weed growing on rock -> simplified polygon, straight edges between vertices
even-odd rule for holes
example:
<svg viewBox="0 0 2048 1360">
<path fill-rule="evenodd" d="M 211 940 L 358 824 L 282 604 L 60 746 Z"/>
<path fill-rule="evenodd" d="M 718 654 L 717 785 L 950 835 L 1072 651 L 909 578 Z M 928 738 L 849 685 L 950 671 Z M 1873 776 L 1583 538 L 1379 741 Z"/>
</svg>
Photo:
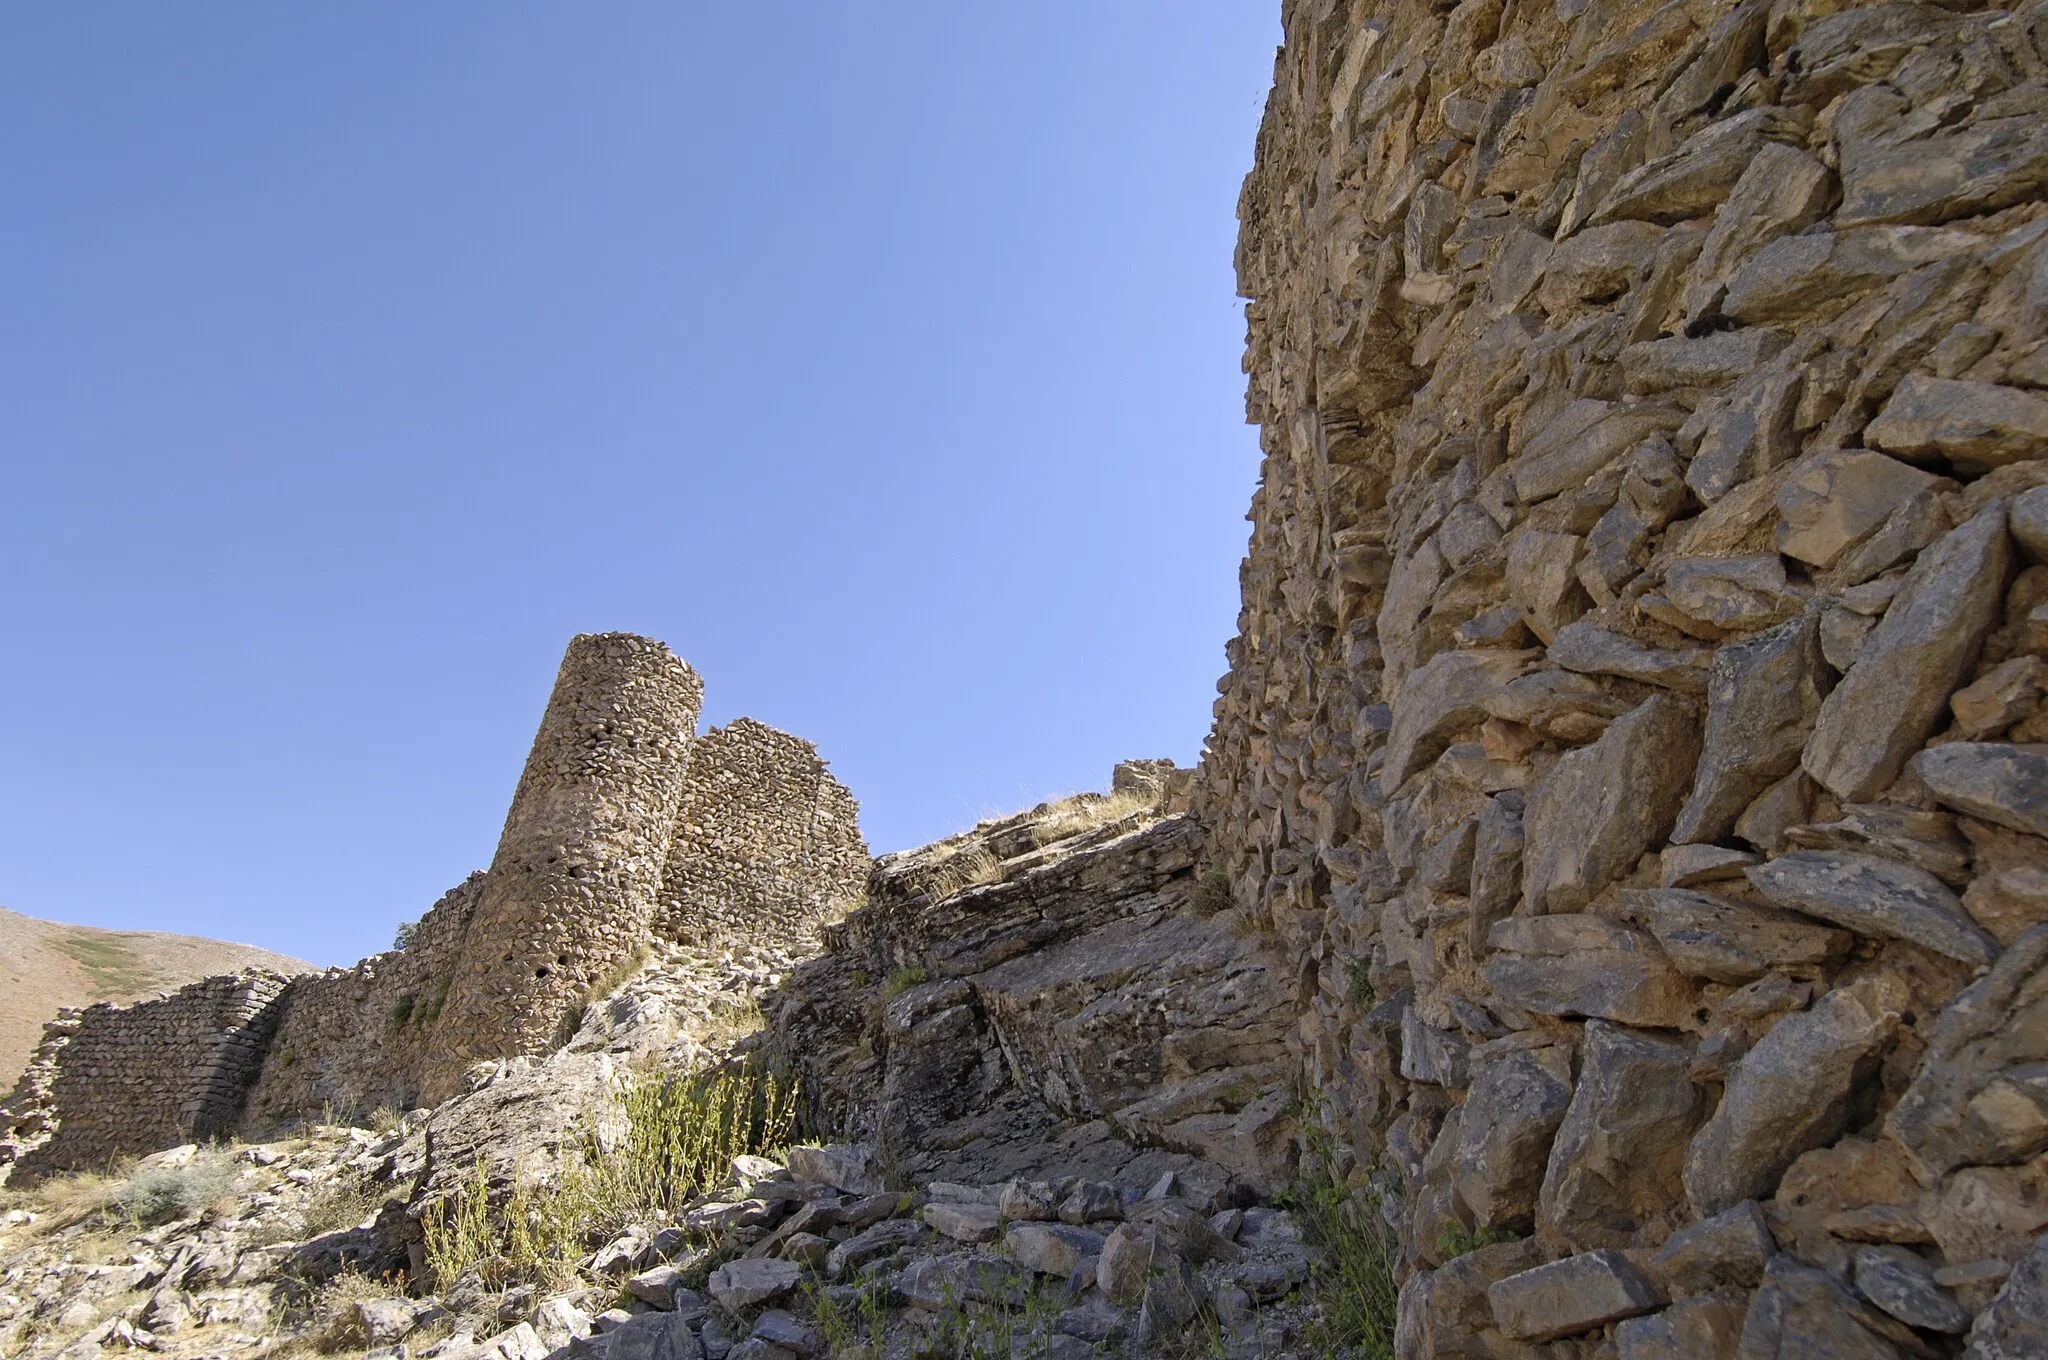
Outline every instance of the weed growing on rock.
<svg viewBox="0 0 2048 1360">
<path fill-rule="evenodd" d="M 1311 1275 L 1309 1288 L 1319 1316 L 1309 1336 L 1318 1353 L 1356 1355 L 1371 1360 L 1393 1360 L 1398 1290 L 1394 1277 L 1396 1246 L 1393 1230 L 1384 1222 L 1376 1194 L 1351 1190 L 1340 1180 L 1327 1150 L 1313 1146 L 1304 1160 L 1303 1171 L 1287 1199 L 1323 1255 Z"/>
<path fill-rule="evenodd" d="M 922 966 L 914 966 L 896 969 L 889 974 L 882 984 L 882 997 L 885 1002 L 893 1000 L 912 987 L 924 983 L 928 977 L 927 970 Z"/>
<path fill-rule="evenodd" d="M 1520 1240 L 1522 1235 L 1505 1229 L 1487 1226 L 1468 1228 L 1453 1218 L 1440 1227 L 1436 1244 L 1438 1255 L 1445 1262 L 1486 1247 Z"/>
</svg>

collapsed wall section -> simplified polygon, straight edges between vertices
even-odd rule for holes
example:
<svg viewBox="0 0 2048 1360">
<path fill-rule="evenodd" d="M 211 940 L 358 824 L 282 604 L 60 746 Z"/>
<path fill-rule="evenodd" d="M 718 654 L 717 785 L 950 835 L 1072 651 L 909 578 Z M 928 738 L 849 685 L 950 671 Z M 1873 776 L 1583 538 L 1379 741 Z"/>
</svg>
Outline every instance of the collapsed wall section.
<svg viewBox="0 0 2048 1360">
<path fill-rule="evenodd" d="M 655 930 L 666 938 L 700 946 L 763 940 L 789 945 L 813 937 L 820 923 L 861 896 L 871 861 L 858 824 L 858 804 L 808 742 L 744 717 L 702 735 L 691 747 L 688 774 L 663 875 Z"/>
<path fill-rule="evenodd" d="M 1910 4 L 1301 0 L 1284 6 L 1285 41 L 1240 212 L 1250 410 L 1264 449 L 1239 621 L 1194 802 L 1242 915 L 1300 963 L 1296 1052 L 1339 1169 L 1399 1218 L 1403 1354 L 1507 1354 L 1540 1343 L 1614 1346 L 1611 1323 L 1713 1287 L 1727 1306 L 1661 1312 L 1623 1342 L 1726 1355 L 1777 1353 L 1793 1323 L 1893 1353 L 1882 1270 L 1953 1271 L 1964 1326 L 2048 1221 L 2048 1035 L 2039 1000 L 2048 986 L 2048 715 L 2048 60 L 2048 6 Z M 1709 1242 L 1740 1243 L 1741 1264 L 1707 1283 L 1685 1271 Z"/>
<path fill-rule="evenodd" d="M 14 1173 L 24 1177 L 101 1165 L 118 1156 L 231 1134 L 239 1122 L 247 1093 L 277 1019 L 276 1000 L 290 983 L 282 975 L 256 972 L 201 980 L 161 999 L 124 1007 L 103 1003 L 75 1012 L 52 1027 L 62 1041 L 37 1128 L 55 1132 L 23 1150 Z"/>
<path fill-rule="evenodd" d="M 437 1031 L 448 1058 L 423 1084 L 422 1097 L 431 1104 L 459 1089 L 462 1064 L 548 1050 L 585 1002 L 638 954 L 646 942 L 681 802 L 703 689 L 699 676 L 661 643 L 632 634 L 579 635 L 570 644 L 471 918 Z"/>
</svg>

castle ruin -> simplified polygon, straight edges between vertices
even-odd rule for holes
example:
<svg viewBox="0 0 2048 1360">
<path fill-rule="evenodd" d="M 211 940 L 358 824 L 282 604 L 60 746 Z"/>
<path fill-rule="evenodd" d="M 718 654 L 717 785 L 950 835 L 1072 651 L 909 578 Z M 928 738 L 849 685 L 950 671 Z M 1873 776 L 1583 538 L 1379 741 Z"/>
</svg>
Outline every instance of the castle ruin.
<svg viewBox="0 0 2048 1360">
<path fill-rule="evenodd" d="M 161 999 L 124 1007 L 103 1004 L 68 1013 L 51 1025 L 0 1126 L 0 1150 L 26 1176 L 102 1164 L 112 1157 L 338 1111 L 433 1105 L 460 1091 L 475 1066 L 553 1050 L 593 997 L 603 995 L 660 938 L 712 945 L 740 943 L 769 928 L 784 936 L 808 930 L 861 895 L 869 866 L 855 802 L 808 743 L 746 718 L 698 737 L 703 681 L 662 643 L 628 634 L 579 635 L 569 645 L 490 866 L 443 896 L 408 932 L 404 946 L 341 969 L 290 979 L 264 974 L 208 979 Z"/>
</svg>

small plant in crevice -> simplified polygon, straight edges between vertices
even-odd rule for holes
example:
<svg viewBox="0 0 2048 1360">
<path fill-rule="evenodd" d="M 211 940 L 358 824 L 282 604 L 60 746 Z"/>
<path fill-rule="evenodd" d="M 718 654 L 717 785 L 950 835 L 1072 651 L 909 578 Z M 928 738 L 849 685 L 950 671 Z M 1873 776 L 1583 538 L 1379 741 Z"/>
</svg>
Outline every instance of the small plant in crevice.
<svg viewBox="0 0 2048 1360">
<path fill-rule="evenodd" d="M 1234 903 L 1230 875 L 1222 866 L 1211 863 L 1205 863 L 1197 869 L 1188 898 L 1189 907 L 1199 916 L 1212 917 L 1230 908 Z"/>
<path fill-rule="evenodd" d="M 885 1003 L 894 999 L 913 987 L 928 981 L 928 971 L 921 965 L 912 965 L 892 971 L 882 982 L 881 995 Z"/>
<path fill-rule="evenodd" d="M 1489 1226 L 1468 1227 L 1453 1217 L 1440 1226 L 1436 1242 L 1437 1256 L 1446 1262 L 1486 1247 L 1519 1241 L 1524 1235 L 1507 1229 Z"/>
<path fill-rule="evenodd" d="M 1320 1138 L 1311 1136 L 1296 1181 L 1284 1201 L 1301 1220 L 1309 1238 L 1324 1251 L 1310 1276 L 1309 1292 L 1319 1314 L 1309 1338 L 1320 1354 L 1361 1356 L 1369 1360 L 1393 1360 L 1398 1291 L 1393 1272 L 1399 1251 L 1394 1231 L 1382 1217 L 1379 1197 L 1368 1190 L 1353 1190 L 1338 1176 L 1333 1153 Z"/>
</svg>

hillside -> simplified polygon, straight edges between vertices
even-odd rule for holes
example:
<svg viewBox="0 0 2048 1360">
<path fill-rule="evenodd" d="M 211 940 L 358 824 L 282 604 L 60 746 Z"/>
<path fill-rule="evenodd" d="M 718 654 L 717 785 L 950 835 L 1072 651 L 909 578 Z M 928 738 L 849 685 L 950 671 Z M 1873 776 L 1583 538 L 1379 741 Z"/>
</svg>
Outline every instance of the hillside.
<svg viewBox="0 0 2048 1360">
<path fill-rule="evenodd" d="M 0 908 L 0 1094 L 11 1088 L 39 1039 L 43 1024 L 60 1008 L 105 1000 L 127 1002 L 209 976 L 248 967 L 263 967 L 287 973 L 312 971 L 311 964 L 251 946 L 164 932 L 117 931 L 45 921 Z"/>
</svg>

